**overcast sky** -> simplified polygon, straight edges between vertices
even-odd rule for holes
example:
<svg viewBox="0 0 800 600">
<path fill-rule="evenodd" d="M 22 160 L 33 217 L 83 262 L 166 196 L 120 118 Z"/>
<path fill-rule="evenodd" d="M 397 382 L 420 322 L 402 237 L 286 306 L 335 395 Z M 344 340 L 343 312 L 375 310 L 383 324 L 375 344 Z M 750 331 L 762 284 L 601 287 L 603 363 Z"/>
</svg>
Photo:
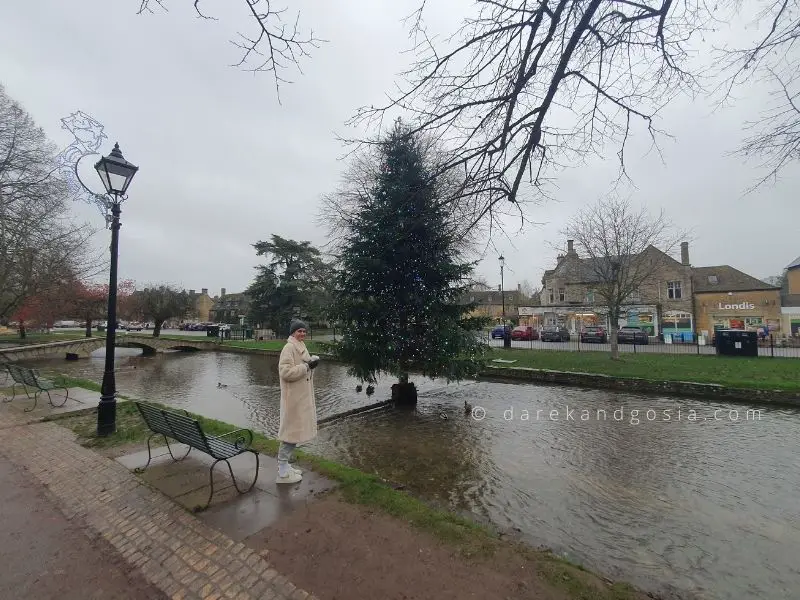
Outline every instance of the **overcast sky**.
<svg viewBox="0 0 800 600">
<path fill-rule="evenodd" d="M 0 20 L 0 81 L 10 96 L 22 103 L 60 148 L 72 141 L 59 120 L 80 109 L 102 122 L 109 137 L 104 154 L 118 141 L 126 158 L 140 167 L 123 208 L 120 248 L 120 277 L 133 279 L 140 285 L 166 282 L 193 289 L 241 291 L 251 282 L 257 260 L 251 244 L 273 234 L 323 245 L 327 234 L 317 223 L 321 195 L 333 191 L 344 168 L 342 147 L 334 138 L 358 106 L 380 103 L 410 59 L 407 33 L 401 20 L 416 4 L 408 1 L 292 2 L 303 9 L 301 20 L 327 41 L 302 63 L 304 74 L 291 72 L 292 84 L 283 86 L 279 106 L 270 74 L 254 75 L 229 66 L 241 57 L 229 42 L 239 30 L 249 30 L 243 2 L 207 0 L 206 10 L 220 21 L 197 20 L 189 2 L 168 0 L 169 12 L 137 16 L 139 0 L 65 2 L 61 0 L 36 0 L 5 9 Z M 754 165 L 726 155 L 740 142 L 742 123 L 757 116 L 768 96 L 762 84 L 739 90 L 737 105 L 720 112 L 701 100 L 675 102 L 662 116 L 660 126 L 676 137 L 663 143 L 664 162 L 640 139 L 630 148 L 628 170 L 637 185 L 630 197 L 656 211 L 662 208 L 682 228 L 692 228 L 691 259 L 695 266 L 728 264 L 760 278 L 775 275 L 800 254 L 800 205 L 797 201 L 798 167 L 785 171 L 782 181 L 746 196 L 744 192 L 761 174 Z M 540 224 L 520 231 L 512 221 L 486 252 L 478 273 L 496 286 L 499 282 L 498 254 L 506 255 L 506 288 L 526 279 L 538 286 L 544 270 L 553 266 L 560 230 L 573 213 L 605 193 L 616 173 L 613 149 L 606 159 L 559 173 L 554 201 L 535 208 L 529 215 Z M 428 0 L 443 34 L 451 33 L 464 3 L 453 0 Z M 75 210 L 98 225 L 103 223 L 94 207 L 75 205 Z M 110 233 L 98 232 L 97 247 L 106 249 Z M 89 183 L 100 185 L 90 169 Z"/>
</svg>

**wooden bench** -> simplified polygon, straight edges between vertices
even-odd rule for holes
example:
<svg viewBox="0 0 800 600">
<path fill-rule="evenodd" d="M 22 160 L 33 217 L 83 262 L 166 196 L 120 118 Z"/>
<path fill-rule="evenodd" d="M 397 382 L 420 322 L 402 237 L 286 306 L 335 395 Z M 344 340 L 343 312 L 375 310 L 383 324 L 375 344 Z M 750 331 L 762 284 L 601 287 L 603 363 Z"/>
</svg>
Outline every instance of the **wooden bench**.
<svg viewBox="0 0 800 600">
<path fill-rule="evenodd" d="M 67 402 L 69 390 L 64 386 L 57 386 L 51 381 L 41 376 L 37 370 L 20 366 L 12 363 L 7 363 L 6 369 L 14 382 L 12 386 L 12 397 L 3 401 L 8 402 L 13 401 L 16 395 L 16 385 L 22 385 L 27 397 L 31 398 L 28 387 L 34 388 L 35 392 L 33 397 L 34 401 L 33 406 L 25 409 L 25 412 L 29 412 L 35 409 L 38 402 L 38 398 L 41 393 L 46 393 L 48 397 L 50 405 L 54 407 L 62 407 Z M 56 389 L 63 389 L 65 393 L 64 401 L 60 404 L 55 404 L 49 392 Z"/>
<path fill-rule="evenodd" d="M 180 461 L 186 458 L 193 448 L 210 456 L 215 460 L 210 468 L 210 491 L 208 502 L 194 510 L 205 510 L 210 505 L 214 492 L 214 467 L 223 460 L 227 465 L 236 490 L 241 494 L 251 491 L 255 485 L 259 474 L 259 453 L 252 448 L 253 434 L 250 429 L 238 429 L 219 436 L 211 436 L 204 432 L 199 422 L 187 414 L 186 410 L 182 413 L 164 409 L 144 402 L 134 402 L 149 429 L 153 432 L 147 439 L 148 460 L 145 466 L 135 470 L 142 473 L 152 461 L 151 446 L 151 439 L 159 435 L 164 437 L 170 455 L 174 461 Z M 256 458 L 256 472 L 252 484 L 245 490 L 240 489 L 229 460 L 247 452 L 254 454 Z M 185 444 L 189 447 L 184 455 L 178 458 L 173 453 L 169 439 Z"/>
</svg>

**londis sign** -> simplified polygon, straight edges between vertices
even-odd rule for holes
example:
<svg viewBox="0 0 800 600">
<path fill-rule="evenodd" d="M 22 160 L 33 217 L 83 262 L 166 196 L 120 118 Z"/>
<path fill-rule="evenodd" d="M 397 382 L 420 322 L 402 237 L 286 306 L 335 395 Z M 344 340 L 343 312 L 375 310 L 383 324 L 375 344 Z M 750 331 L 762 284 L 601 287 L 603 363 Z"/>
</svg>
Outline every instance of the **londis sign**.
<svg viewBox="0 0 800 600">
<path fill-rule="evenodd" d="M 755 310 L 755 304 L 751 302 L 745 302 L 730 304 L 723 304 L 721 301 L 718 305 L 719 310 Z"/>
</svg>

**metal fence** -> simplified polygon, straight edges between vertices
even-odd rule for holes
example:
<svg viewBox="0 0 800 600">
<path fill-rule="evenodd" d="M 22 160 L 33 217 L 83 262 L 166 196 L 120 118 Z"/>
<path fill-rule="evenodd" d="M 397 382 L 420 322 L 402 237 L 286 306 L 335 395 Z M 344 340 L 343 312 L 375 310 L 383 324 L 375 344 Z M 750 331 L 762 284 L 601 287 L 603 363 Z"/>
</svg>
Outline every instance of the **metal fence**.
<svg viewBox="0 0 800 600">
<path fill-rule="evenodd" d="M 646 353 L 680 355 L 717 355 L 717 350 L 714 345 L 704 344 L 693 341 L 666 343 L 651 337 L 647 344 L 639 343 L 622 343 L 618 345 L 620 353 Z M 555 342 L 536 340 L 511 340 L 511 348 L 557 351 L 582 352 L 611 352 L 611 343 L 581 342 L 578 335 L 572 334 L 570 341 Z M 780 338 L 771 337 L 759 340 L 758 357 L 791 358 L 800 358 L 800 341 Z M 503 347 L 503 338 L 492 339 L 490 333 L 485 333 L 482 338 L 490 347 Z"/>
</svg>

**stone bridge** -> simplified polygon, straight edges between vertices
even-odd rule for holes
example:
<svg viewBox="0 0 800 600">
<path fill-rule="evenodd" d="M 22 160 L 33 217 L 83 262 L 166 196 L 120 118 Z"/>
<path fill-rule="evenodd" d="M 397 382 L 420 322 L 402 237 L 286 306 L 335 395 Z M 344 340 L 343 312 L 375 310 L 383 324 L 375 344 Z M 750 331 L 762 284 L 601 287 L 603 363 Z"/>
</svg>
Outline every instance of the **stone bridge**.
<svg viewBox="0 0 800 600">
<path fill-rule="evenodd" d="M 89 358 L 92 352 L 105 347 L 106 341 L 105 337 L 98 337 L 7 348 L 0 348 L 0 362 L 12 362 L 59 356 L 67 358 Z M 131 347 L 142 348 L 144 354 L 149 355 L 168 350 L 190 351 L 213 350 L 218 349 L 218 344 L 213 341 L 187 339 L 156 338 L 149 335 L 121 334 L 117 333 L 115 344 L 118 347 Z"/>
</svg>

